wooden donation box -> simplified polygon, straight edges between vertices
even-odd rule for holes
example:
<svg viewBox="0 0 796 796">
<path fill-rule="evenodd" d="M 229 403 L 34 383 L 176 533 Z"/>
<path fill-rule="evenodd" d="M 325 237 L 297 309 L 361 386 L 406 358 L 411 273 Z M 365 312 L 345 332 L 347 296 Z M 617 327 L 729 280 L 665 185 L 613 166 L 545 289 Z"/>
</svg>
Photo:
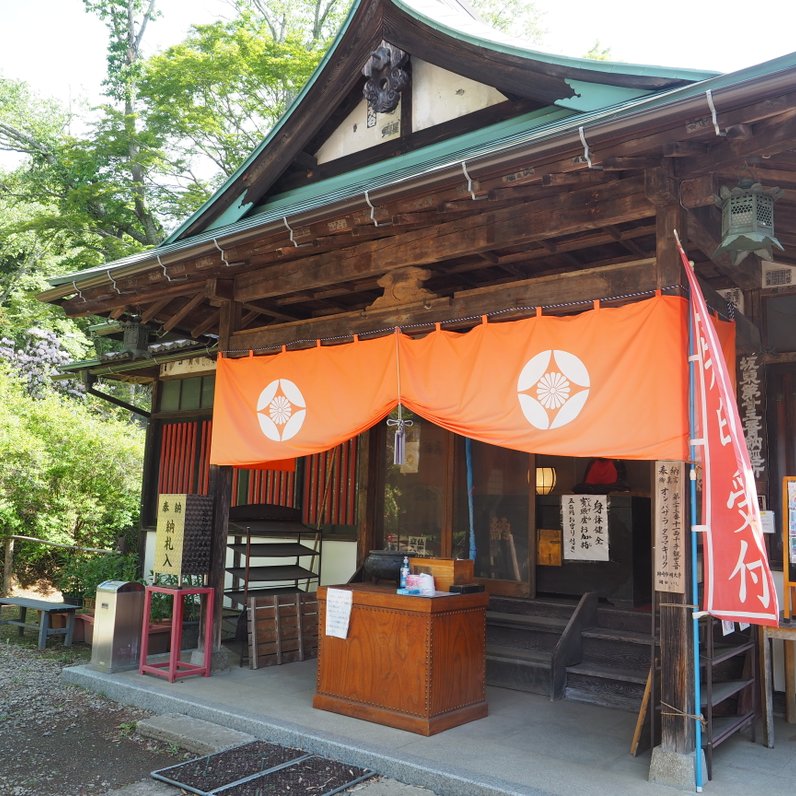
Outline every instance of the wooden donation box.
<svg viewBox="0 0 796 796">
<path fill-rule="evenodd" d="M 316 695 L 313 700 L 314 707 L 418 733 L 427 736 L 488 715 L 485 693 L 485 614 L 489 595 L 484 592 L 431 597 L 396 595 L 394 588 L 363 583 L 331 588 L 351 591 L 351 608 L 346 638 L 326 635 L 327 586 L 318 589 L 319 611 L 319 639 Z"/>
</svg>

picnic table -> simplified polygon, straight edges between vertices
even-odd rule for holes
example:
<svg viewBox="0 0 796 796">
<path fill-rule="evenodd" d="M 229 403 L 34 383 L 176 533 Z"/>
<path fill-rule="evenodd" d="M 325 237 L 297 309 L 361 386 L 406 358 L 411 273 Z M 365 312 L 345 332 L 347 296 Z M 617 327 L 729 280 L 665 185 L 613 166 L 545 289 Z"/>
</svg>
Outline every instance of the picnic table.
<svg viewBox="0 0 796 796">
<path fill-rule="evenodd" d="M 38 629 L 38 649 L 45 649 L 48 636 L 59 635 L 64 636 L 64 646 L 69 647 L 72 643 L 75 613 L 79 606 L 66 603 L 15 597 L 0 597 L 0 605 L 10 605 L 19 607 L 19 615 L 17 619 L 1 619 L 0 624 L 14 625 L 19 627 L 19 635 L 23 635 L 26 628 Z M 61 613 L 66 614 L 66 628 L 52 628 L 50 616 L 54 613 Z M 38 626 L 34 623 L 27 623 L 26 618 L 28 608 L 39 612 L 39 621 Z"/>
</svg>

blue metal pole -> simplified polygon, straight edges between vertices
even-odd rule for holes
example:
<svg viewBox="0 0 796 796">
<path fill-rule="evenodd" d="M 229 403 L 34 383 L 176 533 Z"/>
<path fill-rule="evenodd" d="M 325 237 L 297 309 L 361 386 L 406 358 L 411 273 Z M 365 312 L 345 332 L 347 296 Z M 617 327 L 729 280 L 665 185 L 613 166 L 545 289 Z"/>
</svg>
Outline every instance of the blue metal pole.
<svg viewBox="0 0 796 796">
<path fill-rule="evenodd" d="M 695 763 L 695 784 L 697 794 L 703 791 L 702 753 L 701 693 L 700 670 L 698 571 L 697 543 L 698 539 L 696 530 L 697 516 L 696 447 L 693 442 L 696 438 L 695 401 L 695 364 L 694 360 L 696 345 L 690 294 L 689 295 L 689 341 L 688 345 L 689 355 L 689 409 L 690 467 L 689 475 L 690 487 L 691 560 L 692 602 L 693 662 L 694 667 Z"/>
<path fill-rule="evenodd" d="M 473 488 L 472 444 L 471 438 L 465 438 L 466 468 L 467 491 L 468 497 L 469 529 L 469 558 L 475 562 L 476 557 L 476 541 L 474 523 Z"/>
</svg>

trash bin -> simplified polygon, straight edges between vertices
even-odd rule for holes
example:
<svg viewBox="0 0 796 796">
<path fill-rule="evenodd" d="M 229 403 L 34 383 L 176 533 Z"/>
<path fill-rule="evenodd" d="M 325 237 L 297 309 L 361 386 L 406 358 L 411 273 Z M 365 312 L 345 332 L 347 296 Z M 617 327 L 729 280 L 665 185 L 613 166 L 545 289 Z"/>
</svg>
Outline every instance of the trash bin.
<svg viewBox="0 0 796 796">
<path fill-rule="evenodd" d="M 139 663 L 140 646 L 143 618 L 144 594 L 144 586 L 136 582 L 109 580 L 98 585 L 96 593 L 95 614 L 93 634 L 91 667 L 109 673 L 136 668 Z"/>
</svg>

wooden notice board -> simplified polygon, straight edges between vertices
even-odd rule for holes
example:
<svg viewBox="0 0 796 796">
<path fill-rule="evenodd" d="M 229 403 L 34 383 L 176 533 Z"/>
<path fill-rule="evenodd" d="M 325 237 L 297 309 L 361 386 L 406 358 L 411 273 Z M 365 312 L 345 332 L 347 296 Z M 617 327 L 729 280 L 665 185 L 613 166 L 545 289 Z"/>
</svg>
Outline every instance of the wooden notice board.
<svg viewBox="0 0 796 796">
<path fill-rule="evenodd" d="M 784 597 L 783 604 L 784 616 L 787 620 L 792 616 L 793 598 L 793 592 L 796 587 L 796 476 L 785 476 L 782 481 L 782 519 L 783 541 L 783 583 Z"/>
</svg>

